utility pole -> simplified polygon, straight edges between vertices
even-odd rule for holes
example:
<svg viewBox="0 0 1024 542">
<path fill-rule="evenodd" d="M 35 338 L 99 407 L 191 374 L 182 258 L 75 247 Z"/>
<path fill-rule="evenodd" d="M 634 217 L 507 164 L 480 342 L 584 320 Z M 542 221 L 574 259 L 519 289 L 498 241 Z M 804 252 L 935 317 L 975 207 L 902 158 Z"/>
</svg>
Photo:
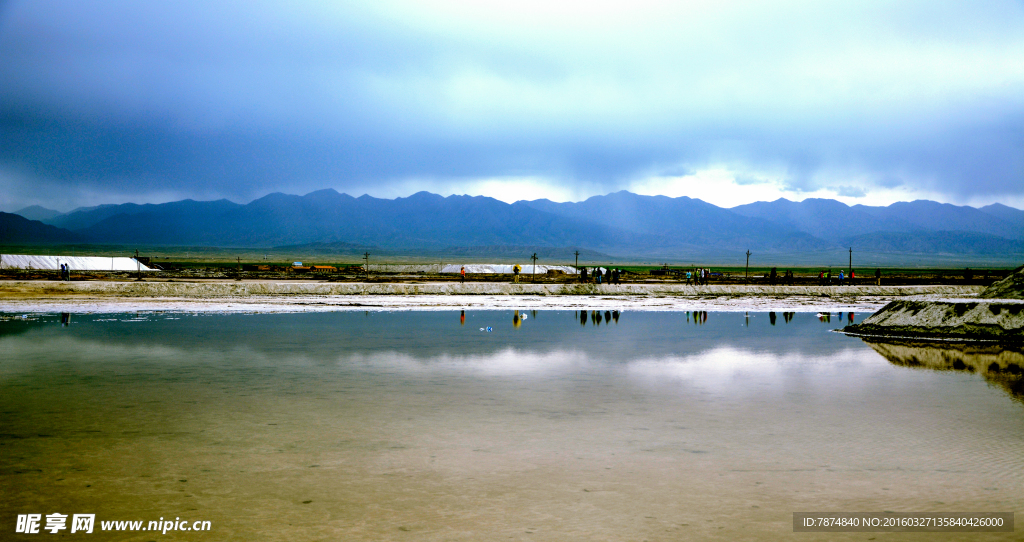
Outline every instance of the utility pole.
<svg viewBox="0 0 1024 542">
<path fill-rule="evenodd" d="M 237 266 L 237 271 L 241 272 L 240 271 L 241 269 L 240 262 L 240 256 L 236 256 Z"/>
<path fill-rule="evenodd" d="M 848 275 L 853 273 L 852 272 L 852 247 L 850 247 L 849 250 L 849 262 Z"/>
<path fill-rule="evenodd" d="M 369 280 L 369 258 L 370 254 L 369 252 L 365 252 L 363 256 L 364 259 L 366 263 L 365 262 L 366 279 Z"/>
<path fill-rule="evenodd" d="M 531 257 L 533 261 L 533 274 L 532 281 L 535 281 L 536 269 L 536 265 L 537 255 L 538 254 L 534 253 Z"/>
<path fill-rule="evenodd" d="M 137 248 L 135 251 L 135 258 L 137 265 L 137 281 L 141 281 L 141 265 L 138 258 L 139 258 L 139 253 Z"/>
<path fill-rule="evenodd" d="M 578 257 L 580 253 L 577 249 L 574 253 L 575 257 L 575 267 L 577 271 L 577 273 L 579 273 L 578 258 Z"/>
<path fill-rule="evenodd" d="M 749 259 L 751 255 L 751 253 L 748 248 L 746 252 L 746 264 L 745 277 L 745 281 L 749 282 Z"/>
</svg>

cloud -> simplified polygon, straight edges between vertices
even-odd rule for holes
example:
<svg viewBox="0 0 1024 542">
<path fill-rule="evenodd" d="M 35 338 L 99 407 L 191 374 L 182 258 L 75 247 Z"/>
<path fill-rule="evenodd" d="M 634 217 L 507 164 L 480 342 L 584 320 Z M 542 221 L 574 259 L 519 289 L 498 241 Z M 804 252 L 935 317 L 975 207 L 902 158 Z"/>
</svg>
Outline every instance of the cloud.
<svg viewBox="0 0 1024 542">
<path fill-rule="evenodd" d="M 840 186 L 836 188 L 836 193 L 841 196 L 852 198 L 861 198 L 867 195 L 867 191 L 865 189 L 858 187 L 844 186 Z"/>
<path fill-rule="evenodd" d="M 992 2 L 983 6 L 932 2 L 821 4 L 816 2 L 544 3 L 411 2 L 266 4 L 242 2 L 46 2 L 7 2 L 0 16 L 0 167 L 20 174 L 6 184 L 27 199 L 47 197 L 32 184 L 102 197 L 152 200 L 173 195 L 250 199 L 271 191 L 301 192 L 326 187 L 352 192 L 369 187 L 380 192 L 451 185 L 505 193 L 523 189 L 523 198 L 604 193 L 648 182 L 648 177 L 686 178 L 721 167 L 742 176 L 704 180 L 723 192 L 766 179 L 792 194 L 810 194 L 842 185 L 845 194 L 876 194 L 875 188 L 900 188 L 950 201 L 1024 198 L 1024 8 L 1017 2 Z"/>
</svg>

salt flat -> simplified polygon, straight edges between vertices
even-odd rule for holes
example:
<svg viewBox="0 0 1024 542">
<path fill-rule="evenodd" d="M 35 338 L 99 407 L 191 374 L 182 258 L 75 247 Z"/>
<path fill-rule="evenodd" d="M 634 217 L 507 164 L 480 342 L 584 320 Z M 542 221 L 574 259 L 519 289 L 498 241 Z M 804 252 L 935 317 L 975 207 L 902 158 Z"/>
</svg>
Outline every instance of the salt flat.
<svg viewBox="0 0 1024 542">
<path fill-rule="evenodd" d="M 113 312 L 136 311 L 225 312 L 316 312 L 364 310 L 540 309 L 605 309 L 659 311 L 707 310 L 712 311 L 784 311 L 801 312 L 834 311 L 873 312 L 895 299 L 973 298 L 983 288 L 972 286 L 767 286 L 652 284 L 597 285 L 589 284 L 423 283 L 357 283 L 241 281 L 162 282 L 102 282 L 0 281 L 0 312 Z"/>
</svg>

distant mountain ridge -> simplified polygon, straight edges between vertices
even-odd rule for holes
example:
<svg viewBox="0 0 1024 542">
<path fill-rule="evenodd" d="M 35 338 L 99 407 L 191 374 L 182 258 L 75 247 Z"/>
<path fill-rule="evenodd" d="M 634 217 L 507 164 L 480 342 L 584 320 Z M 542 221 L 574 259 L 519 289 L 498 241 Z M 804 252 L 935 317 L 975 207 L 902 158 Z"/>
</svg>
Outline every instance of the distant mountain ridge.
<svg viewBox="0 0 1024 542">
<path fill-rule="evenodd" d="M 51 220 L 61 215 L 63 213 L 37 205 L 26 207 L 12 213 L 21 216 L 30 220 L 39 221 L 44 221 Z"/>
<path fill-rule="evenodd" d="M 838 240 L 874 232 L 960 231 L 980 233 L 1012 239 L 1024 239 L 1024 211 L 1000 205 L 994 205 L 979 209 L 963 207 L 923 200 L 908 202 L 898 202 L 886 207 L 874 207 L 861 205 L 849 206 L 835 200 L 809 199 L 799 202 L 781 199 L 771 202 L 759 202 L 733 207 L 732 211 L 745 216 L 763 219 L 826 239 Z"/>
<path fill-rule="evenodd" d="M 82 242 L 82 237 L 78 234 L 37 221 L 28 219 L 16 214 L 0 212 L 0 243 L 13 244 L 48 244 Z"/>
<path fill-rule="evenodd" d="M 235 247 L 332 246 L 341 253 L 368 246 L 401 251 L 460 251 L 496 255 L 523 247 L 575 247 L 592 255 L 675 259 L 705 257 L 753 250 L 761 254 L 822 253 L 854 246 L 859 250 L 886 252 L 952 253 L 1005 255 L 1024 254 L 1024 211 L 997 204 L 979 209 L 927 201 L 901 202 L 886 207 L 848 206 L 835 200 L 813 199 L 796 202 L 782 199 L 739 206 L 729 209 L 688 197 L 643 196 L 623 191 L 568 204 L 546 200 L 520 201 L 510 204 L 482 196 L 441 196 L 422 191 L 405 198 L 383 199 L 366 196 L 355 197 L 328 189 L 301 195 L 273 193 L 243 205 L 226 200 L 208 201 L 184 200 L 161 204 L 121 204 L 79 209 L 43 219 L 30 228 L 19 223 L 18 237 L 0 236 L 0 243 L 47 243 L 59 238 L 101 244 L 192 245 Z"/>
</svg>

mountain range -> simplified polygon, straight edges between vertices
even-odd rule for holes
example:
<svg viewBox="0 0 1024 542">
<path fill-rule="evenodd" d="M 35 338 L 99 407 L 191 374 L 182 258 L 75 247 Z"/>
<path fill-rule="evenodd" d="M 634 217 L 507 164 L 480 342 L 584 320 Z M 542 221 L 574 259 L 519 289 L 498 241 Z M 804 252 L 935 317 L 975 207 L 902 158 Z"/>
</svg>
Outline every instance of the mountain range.
<svg viewBox="0 0 1024 542">
<path fill-rule="evenodd" d="M 485 196 L 441 196 L 424 191 L 405 198 L 354 197 L 328 189 L 301 196 L 275 193 L 242 205 L 227 200 L 205 201 L 185 200 L 161 204 L 127 204 L 80 208 L 65 214 L 35 206 L 13 213 L 0 213 L 0 244 L 38 244 L 68 242 L 100 244 L 245 247 L 261 248 L 306 245 L 347 252 L 371 246 L 386 250 L 413 251 L 465 250 L 469 247 L 565 247 L 619 256 L 667 259 L 708 258 L 750 250 L 762 254 L 831 254 L 851 247 L 860 253 L 897 254 L 991 255 L 1011 262 L 1024 256 L 1024 211 L 998 204 L 977 208 L 926 201 L 901 202 L 883 207 L 844 204 L 835 200 L 811 199 L 795 202 L 783 199 L 725 208 L 687 197 L 644 196 L 622 191 L 568 204 L 546 200 L 520 201 L 509 204 Z"/>
</svg>

